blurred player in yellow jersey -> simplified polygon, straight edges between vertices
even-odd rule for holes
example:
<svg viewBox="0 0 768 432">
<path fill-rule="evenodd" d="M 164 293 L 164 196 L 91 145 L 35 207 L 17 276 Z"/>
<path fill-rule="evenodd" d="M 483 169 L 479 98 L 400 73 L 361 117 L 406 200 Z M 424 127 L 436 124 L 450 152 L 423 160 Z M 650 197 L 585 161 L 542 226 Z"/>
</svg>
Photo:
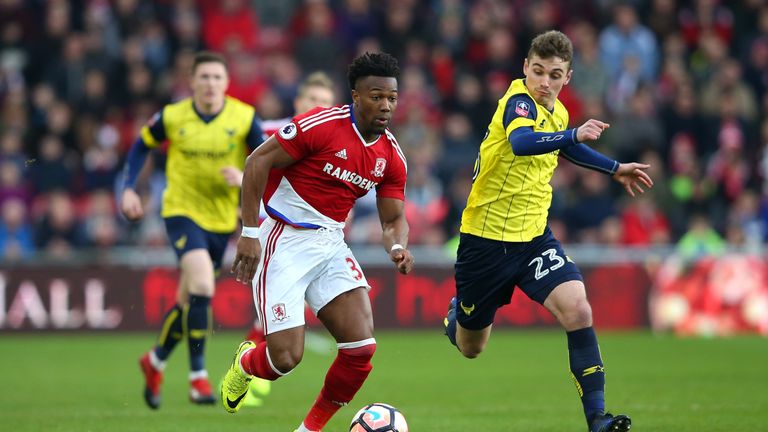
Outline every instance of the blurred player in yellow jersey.
<svg viewBox="0 0 768 432">
<path fill-rule="evenodd" d="M 525 78 L 513 81 L 499 103 L 480 148 L 474 171 L 472 188 L 462 217 L 460 240 L 455 268 L 456 296 L 452 299 L 445 323 L 447 336 L 465 357 L 475 358 L 482 352 L 488 342 L 494 317 L 498 308 L 509 303 L 516 285 L 530 298 L 544 306 L 556 317 L 567 333 L 570 366 L 583 406 L 589 432 L 624 431 L 631 429 L 631 419 L 625 415 L 611 415 L 605 411 L 604 391 L 605 375 L 597 340 L 592 324 L 592 314 L 579 269 L 565 253 L 547 225 L 547 217 L 552 195 L 550 180 L 557 165 L 559 155 L 578 165 L 605 173 L 621 184 L 631 196 L 653 186 L 652 180 L 644 171 L 649 165 L 634 163 L 619 163 L 593 150 L 584 143 L 598 140 L 609 124 L 591 118 L 579 127 L 568 129 L 569 117 L 567 110 L 558 99 L 559 93 L 572 77 L 571 63 L 573 55 L 572 42 L 560 31 L 547 31 L 533 40 L 523 67 Z"/>
<path fill-rule="evenodd" d="M 131 221 L 142 219 L 144 213 L 140 197 L 133 188 L 149 151 L 167 140 L 169 144 L 166 168 L 167 186 L 163 194 L 161 215 L 164 219 L 169 240 L 178 258 L 180 277 L 176 303 L 166 314 L 156 345 L 139 359 L 145 379 L 144 401 L 154 410 L 160 406 L 160 387 L 167 358 L 185 334 L 188 340 L 190 373 L 190 399 L 193 403 L 210 404 L 215 403 L 204 361 L 204 349 L 210 323 L 210 304 L 215 285 L 215 273 L 219 267 L 229 238 L 236 228 L 242 172 L 247 155 L 263 141 L 263 133 L 252 106 L 225 95 L 229 82 L 228 70 L 223 57 L 215 53 L 201 52 L 195 56 L 190 82 L 192 97 L 167 105 L 142 128 L 140 136 L 130 150 L 125 167 L 125 185 L 120 202 L 123 214 Z"/>
</svg>

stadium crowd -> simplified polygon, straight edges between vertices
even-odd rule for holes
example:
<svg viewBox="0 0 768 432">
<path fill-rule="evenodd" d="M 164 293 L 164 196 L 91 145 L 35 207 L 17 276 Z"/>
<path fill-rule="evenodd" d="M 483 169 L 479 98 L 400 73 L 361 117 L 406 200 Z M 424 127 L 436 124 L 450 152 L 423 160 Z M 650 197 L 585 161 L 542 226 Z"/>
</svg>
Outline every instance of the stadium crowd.
<svg viewBox="0 0 768 432">
<path fill-rule="evenodd" d="M 140 128 L 163 104 L 189 96 L 188 75 L 193 54 L 201 48 L 222 52 L 229 61 L 231 80 L 229 94 L 255 106 L 262 120 L 291 116 L 291 103 L 301 78 L 318 69 L 335 78 L 340 100 L 349 101 L 343 67 L 359 52 L 383 50 L 397 56 L 402 68 L 399 103 L 393 127 L 408 158 L 407 208 L 412 244 L 443 245 L 456 235 L 479 145 L 498 100 L 512 79 L 521 77 L 526 45 L 535 34 L 556 27 L 575 41 L 574 78 L 560 95 L 575 125 L 593 117 L 611 123 L 597 149 L 617 159 L 650 163 L 656 187 L 640 199 L 627 200 L 607 176 L 562 162 L 553 179 L 552 228 L 563 242 L 641 246 L 677 243 L 690 252 L 733 246 L 761 246 L 768 237 L 768 2 L 761 0 L 648 0 L 644 1 L 570 0 L 282 0 L 278 2 L 254 0 L 2 0 L 0 10 L 0 260 L 27 259 L 39 251 L 60 256 L 80 247 L 103 248 L 126 244 L 166 247 L 159 211 L 164 153 L 158 150 L 140 177 L 148 208 L 156 215 L 135 226 L 117 216 L 115 198 L 124 158 Z M 357 205 L 347 238 L 350 244 L 378 243 L 381 234 L 373 196 Z"/>
</svg>

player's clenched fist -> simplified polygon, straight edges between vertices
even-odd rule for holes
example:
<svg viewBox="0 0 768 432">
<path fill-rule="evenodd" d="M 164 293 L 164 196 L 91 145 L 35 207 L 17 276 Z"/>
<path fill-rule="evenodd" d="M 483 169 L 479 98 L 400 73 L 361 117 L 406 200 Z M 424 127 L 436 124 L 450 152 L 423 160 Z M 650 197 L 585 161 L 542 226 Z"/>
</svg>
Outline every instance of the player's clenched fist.
<svg viewBox="0 0 768 432">
<path fill-rule="evenodd" d="M 610 126 L 609 124 L 601 121 L 593 119 L 590 119 L 587 121 L 577 129 L 576 137 L 578 142 L 594 141 L 600 138 L 602 132 Z"/>
<path fill-rule="evenodd" d="M 131 188 L 126 188 L 123 192 L 121 202 L 121 208 L 122 212 L 127 219 L 131 221 L 137 221 L 143 217 L 143 209 L 140 196 Z"/>
<path fill-rule="evenodd" d="M 237 250 L 235 258 L 232 265 L 231 271 L 235 276 L 237 281 L 246 284 L 250 284 L 254 277 L 261 253 L 261 247 L 258 239 L 241 236 L 237 243 Z"/>
<path fill-rule="evenodd" d="M 414 261 L 412 254 L 407 249 L 401 248 L 395 248 L 390 253 L 390 259 L 394 262 L 396 266 L 398 271 L 403 274 L 408 274 L 412 270 Z"/>
</svg>

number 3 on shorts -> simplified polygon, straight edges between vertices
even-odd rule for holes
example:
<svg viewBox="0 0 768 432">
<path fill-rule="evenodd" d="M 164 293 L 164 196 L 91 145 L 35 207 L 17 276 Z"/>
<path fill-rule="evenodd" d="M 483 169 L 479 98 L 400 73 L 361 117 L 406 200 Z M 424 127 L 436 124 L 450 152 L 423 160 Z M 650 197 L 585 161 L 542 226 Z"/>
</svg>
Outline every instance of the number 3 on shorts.
<svg viewBox="0 0 768 432">
<path fill-rule="evenodd" d="M 354 276 L 354 279 L 359 281 L 363 278 L 363 274 L 357 266 L 357 264 L 351 257 L 347 257 L 346 260 L 347 264 L 349 265 L 350 269 Z"/>
<path fill-rule="evenodd" d="M 551 271 L 557 270 L 565 264 L 565 260 L 561 257 L 557 255 L 557 249 L 551 248 L 543 252 L 540 257 L 534 258 L 527 266 L 536 265 L 535 275 L 535 279 L 539 280 L 547 275 Z M 548 258 L 548 268 L 545 268 L 544 256 Z"/>
</svg>

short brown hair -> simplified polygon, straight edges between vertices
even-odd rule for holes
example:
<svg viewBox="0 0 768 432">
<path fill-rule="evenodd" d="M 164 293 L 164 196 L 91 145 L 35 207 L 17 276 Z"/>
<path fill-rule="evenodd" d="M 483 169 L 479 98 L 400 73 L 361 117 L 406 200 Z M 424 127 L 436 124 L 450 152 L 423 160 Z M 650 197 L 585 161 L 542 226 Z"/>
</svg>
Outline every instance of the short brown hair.
<svg viewBox="0 0 768 432">
<path fill-rule="evenodd" d="M 228 68 L 224 56 L 218 53 L 209 51 L 202 51 L 195 54 L 192 67 L 192 73 L 194 74 L 197 68 L 200 64 L 207 63 L 221 63 L 228 72 Z"/>
<path fill-rule="evenodd" d="M 555 30 L 551 30 L 540 34 L 535 37 L 532 42 L 526 58 L 531 59 L 533 55 L 537 55 L 543 59 L 548 59 L 553 57 L 557 57 L 569 63 L 569 70 L 573 57 L 573 45 L 569 38 L 562 32 Z"/>
<path fill-rule="evenodd" d="M 334 92 L 335 88 L 334 84 L 332 80 L 326 73 L 321 71 L 317 71 L 312 73 L 306 77 L 306 79 L 302 82 L 298 88 L 298 94 L 303 95 L 307 88 L 313 87 L 317 87 L 326 88 Z"/>
</svg>

